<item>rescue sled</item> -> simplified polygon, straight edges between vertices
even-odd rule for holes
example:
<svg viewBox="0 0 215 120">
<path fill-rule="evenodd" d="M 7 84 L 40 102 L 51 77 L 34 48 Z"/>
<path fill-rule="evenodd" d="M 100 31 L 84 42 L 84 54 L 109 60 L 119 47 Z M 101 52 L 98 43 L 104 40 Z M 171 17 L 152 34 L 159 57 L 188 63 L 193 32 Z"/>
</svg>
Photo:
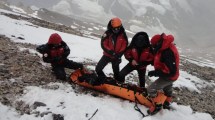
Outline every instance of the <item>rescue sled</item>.
<svg viewBox="0 0 215 120">
<path fill-rule="evenodd" d="M 95 89 L 95 90 L 99 91 L 112 95 L 117 96 L 121 98 L 135 102 L 139 102 L 138 103 L 143 105 L 147 107 L 149 107 L 153 106 L 152 102 L 143 95 L 141 89 L 131 89 L 116 85 L 114 85 L 106 83 L 96 86 L 94 86 L 84 81 L 80 81 L 79 79 L 82 75 L 86 74 L 84 72 L 78 69 L 79 70 L 76 70 L 72 73 L 71 73 L 70 77 L 71 81 L 77 84 L 91 89 Z"/>
</svg>

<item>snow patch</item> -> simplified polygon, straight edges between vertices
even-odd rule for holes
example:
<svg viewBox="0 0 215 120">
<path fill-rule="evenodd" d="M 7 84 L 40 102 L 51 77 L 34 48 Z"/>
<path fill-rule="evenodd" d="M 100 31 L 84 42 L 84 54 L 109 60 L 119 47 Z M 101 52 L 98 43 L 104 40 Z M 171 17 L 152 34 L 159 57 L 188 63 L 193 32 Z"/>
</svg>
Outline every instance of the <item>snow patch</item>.
<svg viewBox="0 0 215 120">
<path fill-rule="evenodd" d="M 183 87 L 189 88 L 187 89 L 191 91 L 195 91 L 199 93 L 200 93 L 202 92 L 198 89 L 205 88 L 207 86 L 211 86 L 211 83 L 205 81 L 200 79 L 195 76 L 193 76 L 188 73 L 184 71 L 180 71 L 180 75 L 178 80 L 175 82 L 174 83 L 174 87 L 180 87 L 178 88 Z"/>
<path fill-rule="evenodd" d="M 39 87 L 27 87 L 24 95 L 19 99 L 32 106 L 35 101 L 38 101 L 46 104 L 46 106 L 38 107 L 34 110 L 40 112 L 40 113 L 49 111 L 53 113 L 62 114 L 65 120 L 78 119 L 88 119 L 94 113 L 97 108 L 99 110 L 93 118 L 95 120 L 107 119 L 122 120 L 140 119 L 143 117 L 139 113 L 134 110 L 134 103 L 126 100 L 122 100 L 108 95 L 103 97 L 94 97 L 89 94 L 76 94 L 72 88 L 69 84 L 57 83 L 53 83 L 48 86 L 57 85 L 60 87 L 56 90 L 46 89 Z M 213 120 L 209 114 L 205 113 L 194 113 L 190 107 L 191 106 L 184 106 L 173 103 L 172 106 L 175 110 L 174 111 L 164 110 L 153 116 L 143 118 L 143 120 L 168 120 L 172 119 L 177 120 L 185 119 L 194 120 Z M 141 105 L 138 105 L 142 112 L 146 113 L 147 108 Z M 45 116 L 38 119 L 48 118 L 50 116 L 49 114 Z M 7 110 L 7 107 L 2 110 Z M 31 117 L 34 118 L 33 114 Z M 88 115 L 86 118 L 86 113 Z"/>
<path fill-rule="evenodd" d="M 88 28 L 88 30 L 93 31 L 93 29 L 92 28 Z"/>
<path fill-rule="evenodd" d="M 93 28 L 97 30 L 99 30 L 99 28 L 94 26 Z"/>
<path fill-rule="evenodd" d="M 19 50 L 22 51 L 26 51 L 26 50 L 30 52 L 30 53 L 34 55 L 38 53 L 35 49 L 25 48 L 18 46 Z"/>
<path fill-rule="evenodd" d="M 36 6 L 33 5 L 29 7 L 31 8 L 31 9 L 35 11 L 39 11 L 37 10 L 41 9 Z"/>
<path fill-rule="evenodd" d="M 11 5 L 10 8 L 15 12 L 25 14 L 27 13 L 21 8 L 14 6 Z"/>
<path fill-rule="evenodd" d="M 77 27 L 73 25 L 69 26 L 74 29 L 78 28 Z"/>
<path fill-rule="evenodd" d="M 52 9 L 54 11 L 58 12 L 59 13 L 63 13 L 65 15 L 71 15 L 72 11 L 71 5 L 70 5 L 68 1 L 64 0 L 60 0 L 62 1 L 59 1 L 59 3 L 53 6 Z"/>
</svg>

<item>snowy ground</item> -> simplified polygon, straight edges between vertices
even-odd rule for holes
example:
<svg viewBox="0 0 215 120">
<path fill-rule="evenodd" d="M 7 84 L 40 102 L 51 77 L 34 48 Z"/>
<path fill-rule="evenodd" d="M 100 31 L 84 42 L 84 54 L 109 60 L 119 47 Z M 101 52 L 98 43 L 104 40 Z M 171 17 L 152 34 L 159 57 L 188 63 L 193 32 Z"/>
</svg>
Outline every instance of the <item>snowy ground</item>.
<svg viewBox="0 0 215 120">
<path fill-rule="evenodd" d="M 25 95 L 18 100 L 22 100 L 31 105 L 36 101 L 44 102 L 47 105 L 44 107 L 38 107 L 35 111 L 45 112 L 50 111 L 53 113 L 56 113 L 64 115 L 65 120 L 69 120 L 73 119 L 78 120 L 82 120 L 87 119 L 98 109 L 97 113 L 93 119 L 96 120 L 137 120 L 142 118 L 141 114 L 140 114 L 133 109 L 134 103 L 116 98 L 108 96 L 100 97 L 94 97 L 90 95 L 86 94 L 76 94 L 70 85 L 66 84 L 53 83 L 49 85 L 51 86 L 57 84 L 60 88 L 56 90 L 51 90 L 43 89 L 39 87 L 30 87 L 26 88 Z M 193 113 L 192 109 L 188 106 L 177 105 L 175 102 L 172 106 L 177 109 L 173 111 L 163 110 L 161 112 L 154 116 L 147 117 L 141 120 L 171 120 L 171 119 L 178 120 L 212 120 L 211 115 L 204 113 Z M 21 116 L 17 114 L 15 110 L 2 105 L 1 105 L 0 113 L 6 115 L 0 117 L 3 120 L 7 118 L 10 120 L 36 120 L 40 119 L 40 118 L 36 117 L 33 115 L 25 115 Z M 52 118 L 51 114 L 48 114 L 41 119 L 44 120 L 51 120 Z M 146 107 L 139 105 L 140 109 L 146 114 Z M 88 115 L 86 118 L 86 113 Z"/>
<path fill-rule="evenodd" d="M 86 94 L 79 94 L 75 93 L 70 84 L 63 83 L 49 83 L 50 86 L 57 84 L 60 87 L 56 90 L 45 89 L 39 86 L 30 86 L 26 88 L 25 94 L 16 100 L 21 100 L 31 105 L 36 101 L 44 102 L 47 106 L 43 107 L 39 107 L 35 110 L 42 112 L 46 111 L 50 111 L 53 113 L 58 113 L 64 115 L 65 120 L 69 120 L 74 119 L 78 120 L 87 119 L 93 114 L 96 109 L 98 109 L 97 114 L 92 118 L 95 120 L 109 120 L 107 119 L 121 120 L 142 119 L 141 114 L 140 114 L 134 110 L 134 103 L 109 96 L 99 97 L 94 97 L 90 95 Z M 15 42 L 19 42 L 36 44 L 38 45 L 46 43 L 50 35 L 55 32 L 61 35 L 63 39 L 70 47 L 71 51 L 69 58 L 74 60 L 80 62 L 86 61 L 88 59 L 97 62 L 102 55 L 102 51 L 100 47 L 100 41 L 98 40 L 86 38 L 64 33 L 40 27 L 33 27 L 29 25 L 33 25 L 28 22 L 20 20 L 16 20 L 0 15 L 0 28 L 1 34 L 5 35 L 10 38 Z M 143 118 L 143 120 L 172 120 L 170 119 L 179 120 L 213 120 L 210 114 L 204 113 L 194 113 L 192 109 L 188 106 L 178 105 L 174 102 L 173 107 L 177 109 L 173 111 L 164 110 L 154 116 Z M 0 104 L 0 120 L 51 120 L 52 116 L 48 114 L 42 117 L 35 117 L 35 115 L 19 115 L 15 109 Z M 190 90 L 200 92 L 198 88 L 204 87 L 211 84 L 189 74 L 184 71 L 180 71 L 181 74 L 178 81 L 174 83 L 174 87 L 186 87 Z M 105 73 L 112 73 L 110 65 L 105 68 Z M 120 65 L 120 69 L 127 64 L 127 62 L 124 58 Z M 145 114 L 147 109 L 143 106 L 139 105 L 139 106 Z M 22 37 L 26 40 L 19 40 L 18 37 Z M 149 67 L 148 70 L 152 70 L 152 67 Z M 92 66 L 91 69 L 95 69 Z M 156 78 L 150 78 L 153 80 Z"/>
</svg>

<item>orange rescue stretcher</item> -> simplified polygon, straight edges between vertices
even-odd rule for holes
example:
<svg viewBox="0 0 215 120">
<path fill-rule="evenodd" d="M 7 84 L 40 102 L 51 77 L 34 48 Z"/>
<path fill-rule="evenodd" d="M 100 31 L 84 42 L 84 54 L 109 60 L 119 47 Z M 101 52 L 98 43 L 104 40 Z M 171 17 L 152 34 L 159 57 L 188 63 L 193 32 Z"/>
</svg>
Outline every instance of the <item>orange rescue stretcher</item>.
<svg viewBox="0 0 215 120">
<path fill-rule="evenodd" d="M 138 103 L 143 105 L 149 108 L 154 105 L 153 104 L 146 96 L 145 96 L 138 90 L 133 90 L 119 86 L 115 85 L 107 84 L 105 83 L 98 86 L 94 86 L 86 82 L 80 82 L 78 78 L 82 76 L 84 73 L 80 70 L 78 69 L 71 73 L 70 77 L 71 81 L 77 84 L 91 89 L 95 89 L 95 90 L 99 91 L 112 95 L 128 100 L 135 102 L 139 102 Z M 162 94 L 161 92 L 160 94 Z M 166 97 L 165 95 L 164 97 Z"/>
</svg>

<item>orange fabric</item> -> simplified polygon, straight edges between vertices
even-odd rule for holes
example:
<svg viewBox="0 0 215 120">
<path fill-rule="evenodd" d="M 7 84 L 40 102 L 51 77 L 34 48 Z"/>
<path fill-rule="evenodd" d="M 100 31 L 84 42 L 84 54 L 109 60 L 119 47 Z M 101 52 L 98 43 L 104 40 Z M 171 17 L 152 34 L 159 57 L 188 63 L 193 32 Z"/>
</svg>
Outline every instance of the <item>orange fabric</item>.
<svg viewBox="0 0 215 120">
<path fill-rule="evenodd" d="M 172 102 L 172 97 L 167 97 L 165 101 L 170 102 Z"/>
<path fill-rule="evenodd" d="M 153 103 L 156 104 L 163 104 L 165 101 L 167 97 L 163 94 L 165 93 L 159 92 L 158 91 L 157 96 L 158 97 L 152 98 Z"/>
<path fill-rule="evenodd" d="M 149 108 L 149 111 L 152 112 L 156 109 L 156 105 L 163 105 L 165 101 L 167 98 L 164 94 L 163 92 L 158 92 L 157 95 L 157 97 L 153 98 L 151 98 L 152 102 L 153 105 Z"/>
<path fill-rule="evenodd" d="M 155 106 L 151 106 L 149 109 L 150 112 L 153 112 L 155 110 Z"/>
<path fill-rule="evenodd" d="M 120 27 L 122 24 L 121 20 L 120 19 L 116 17 L 117 18 L 112 18 L 111 21 L 111 26 L 114 28 Z"/>
<path fill-rule="evenodd" d="M 141 104 L 146 106 L 150 108 L 151 107 L 154 105 L 144 96 L 139 92 L 135 92 L 132 90 L 128 90 L 128 89 L 117 86 L 112 85 L 108 84 L 104 84 L 97 86 L 93 86 L 85 82 L 79 82 L 78 80 L 78 76 L 79 78 L 82 74 L 82 71 L 81 70 L 77 70 L 75 71 L 71 74 L 70 79 L 75 83 L 85 87 L 93 89 L 106 93 L 126 99 L 134 102 L 135 100 L 135 96 L 137 100 L 140 104 Z"/>
</svg>

